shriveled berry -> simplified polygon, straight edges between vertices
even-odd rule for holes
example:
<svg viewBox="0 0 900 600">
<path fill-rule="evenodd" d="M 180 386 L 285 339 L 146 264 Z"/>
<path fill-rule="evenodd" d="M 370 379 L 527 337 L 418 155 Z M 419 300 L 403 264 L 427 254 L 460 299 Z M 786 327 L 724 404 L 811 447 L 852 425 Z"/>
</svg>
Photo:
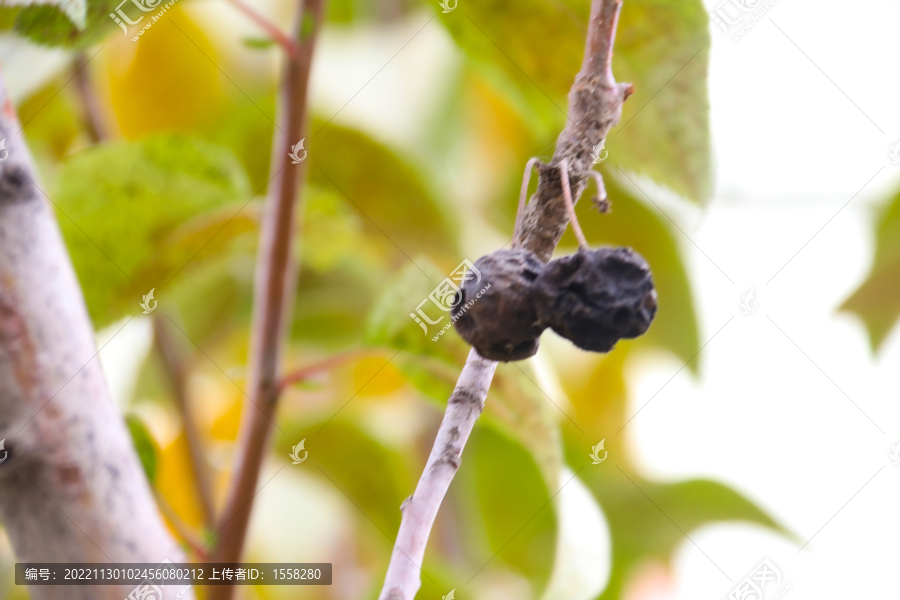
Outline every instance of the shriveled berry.
<svg viewBox="0 0 900 600">
<path fill-rule="evenodd" d="M 656 294 L 649 266 L 641 256 L 629 248 L 601 248 L 596 250 L 581 249 L 575 254 L 552 261 L 543 269 L 534 286 L 535 301 L 541 321 L 582 349 L 599 352 L 609 352 L 620 338 L 635 338 L 647 331 L 657 311 Z"/>
<path fill-rule="evenodd" d="M 498 250 L 477 260 L 474 264 L 482 279 L 473 278 L 463 283 L 451 314 L 460 336 L 475 348 L 483 358 L 498 361 L 512 361 L 525 359 L 535 354 L 538 347 L 538 339 L 546 326 L 539 322 L 533 296 L 533 284 L 545 265 L 532 252 L 521 249 L 511 250 Z"/>
</svg>

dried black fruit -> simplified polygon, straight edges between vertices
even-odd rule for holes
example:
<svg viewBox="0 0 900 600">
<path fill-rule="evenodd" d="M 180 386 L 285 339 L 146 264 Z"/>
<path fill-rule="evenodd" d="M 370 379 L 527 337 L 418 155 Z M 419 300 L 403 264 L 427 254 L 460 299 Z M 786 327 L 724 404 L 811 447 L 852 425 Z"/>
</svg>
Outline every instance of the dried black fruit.
<svg viewBox="0 0 900 600">
<path fill-rule="evenodd" d="M 541 321 L 582 349 L 599 352 L 609 352 L 620 338 L 635 338 L 647 331 L 657 310 L 656 295 L 649 266 L 641 256 L 629 248 L 602 248 L 595 250 L 581 249 L 575 254 L 552 261 L 543 269 L 534 286 L 535 301 Z"/>
<path fill-rule="evenodd" d="M 519 249 L 515 250 L 499 250 L 476 261 L 474 265 L 481 275 L 481 279 L 473 278 L 463 283 L 451 313 L 460 336 L 475 348 L 483 358 L 498 361 L 512 361 L 525 359 L 535 354 L 538 347 L 538 339 L 546 326 L 539 322 L 533 296 L 533 284 L 545 265 L 530 251 Z"/>
</svg>

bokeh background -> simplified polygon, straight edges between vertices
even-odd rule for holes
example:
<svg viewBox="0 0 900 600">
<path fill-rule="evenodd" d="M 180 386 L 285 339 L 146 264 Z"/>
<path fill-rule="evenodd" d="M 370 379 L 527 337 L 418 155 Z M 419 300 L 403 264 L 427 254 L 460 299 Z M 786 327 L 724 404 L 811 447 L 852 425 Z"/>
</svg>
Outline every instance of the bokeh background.
<svg viewBox="0 0 900 600">
<path fill-rule="evenodd" d="M 723 599 L 767 557 L 783 576 L 764 596 L 818 599 L 895 595 L 900 468 L 890 455 L 900 440 L 900 339 L 892 327 L 900 311 L 900 164 L 890 154 L 900 139 L 900 83 L 895 76 L 897 1 L 782 0 L 754 4 L 663 0 L 625 0 L 613 71 L 636 86 L 601 164 L 614 211 L 606 217 L 579 205 L 581 224 L 592 243 L 630 245 L 647 257 L 658 285 L 660 311 L 648 335 L 601 356 L 581 352 L 548 330 L 535 359 L 501 367 L 430 539 L 419 598 L 538 599 Z M 307 182 L 304 186 L 297 295 L 285 371 L 337 356 L 338 364 L 291 388 L 282 398 L 272 452 L 264 465 L 246 556 L 247 561 L 334 562 L 333 587 L 242 587 L 244 598 L 360 599 L 377 597 L 399 522 L 399 504 L 414 488 L 468 347 L 452 331 L 433 343 L 408 315 L 462 259 L 473 260 L 509 242 L 522 167 L 532 155 L 548 160 L 565 119 L 565 95 L 580 64 L 588 10 L 587 0 L 461 1 L 452 12 L 416 0 L 331 1 L 313 70 Z M 53 5 L 1 8 L 0 63 L 75 265 L 97 332 L 104 370 L 176 536 L 211 539 L 169 370 L 154 339 L 154 318 L 167 327 L 185 373 L 183 390 L 198 427 L 215 506 L 223 501 L 241 415 L 258 220 L 268 172 L 281 51 L 226 0 L 181 0 L 134 43 L 105 15 L 115 7 L 92 2 L 85 31 L 45 26 L 62 16 Z M 12 581 L 13 551 L 0 530 L 0 598 L 28 598 Z M 294 2 L 255 0 L 251 4 L 278 25 L 288 23 Z M 725 33 L 706 14 L 721 8 L 750 29 Z M 145 316 L 137 303 L 153 287 L 159 309 Z M 288 453 L 302 439 L 310 460 L 292 466 Z M 603 439 L 609 459 L 595 466 L 587 454 Z M 567 232 L 557 254 L 573 252 L 576 240 Z"/>
</svg>

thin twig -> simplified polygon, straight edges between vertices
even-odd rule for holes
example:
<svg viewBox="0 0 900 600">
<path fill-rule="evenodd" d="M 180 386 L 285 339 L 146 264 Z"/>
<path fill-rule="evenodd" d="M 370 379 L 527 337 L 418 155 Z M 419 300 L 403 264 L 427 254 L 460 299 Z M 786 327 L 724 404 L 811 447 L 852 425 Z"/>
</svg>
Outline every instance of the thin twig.
<svg viewBox="0 0 900 600">
<path fill-rule="evenodd" d="M 589 245 L 579 224 L 575 210 L 570 187 L 567 161 L 564 157 L 560 162 L 559 165 L 563 190 L 563 195 L 567 212 L 575 235 L 581 248 L 588 248 Z"/>
<path fill-rule="evenodd" d="M 512 248 L 517 248 L 521 242 L 521 235 L 522 221 L 525 209 L 528 189 L 531 177 L 531 173 L 535 165 L 541 161 L 535 157 L 529 160 L 526 164 L 521 187 L 514 228 L 514 235 L 512 244 Z"/>
<path fill-rule="evenodd" d="M 592 170 L 588 172 L 588 176 L 592 177 L 596 183 L 597 193 L 592 199 L 595 208 L 597 208 L 600 213 L 605 214 L 609 213 L 611 210 L 611 203 L 608 198 L 603 178 L 599 172 Z"/>
<path fill-rule="evenodd" d="M 558 166 L 564 160 L 569 174 L 577 182 L 574 198 L 583 191 L 593 160 L 590 156 L 592 148 L 603 140 L 621 116 L 622 103 L 633 90 L 631 84 L 616 84 L 610 68 L 615 31 L 622 0 L 592 0 L 588 39 L 583 64 L 569 95 L 569 121 L 558 139 L 553 159 L 549 165 L 542 167 L 538 188 L 517 222 L 516 240 L 544 261 L 548 261 L 569 221 L 562 182 Z M 420 571 L 427 541 L 440 505 L 459 466 L 461 454 L 476 419 L 481 413 L 496 366 L 494 362 L 484 359 L 472 349 L 448 404 L 431 453 L 414 493 L 401 507 L 402 519 L 383 587 L 379 596 L 379 600 L 412 600 L 421 586 Z"/>
<path fill-rule="evenodd" d="M 299 50 L 297 44 L 274 24 L 242 0 L 229 0 L 234 6 L 248 17 L 264 31 L 270 39 L 280 45 L 291 59 L 296 59 L 299 57 Z"/>
<path fill-rule="evenodd" d="M 348 352 L 335 355 L 288 373 L 281 377 L 279 384 L 279 389 L 283 390 L 291 385 L 301 382 L 318 373 L 329 370 L 363 354 L 363 350 L 354 350 Z"/>
<path fill-rule="evenodd" d="M 88 61 L 83 51 L 78 51 L 75 55 L 73 67 L 75 71 L 74 77 L 75 89 L 81 101 L 83 123 L 91 140 L 95 144 L 101 142 L 109 137 L 108 129 L 104 117 L 104 111 L 91 83 Z"/>
<path fill-rule="evenodd" d="M 204 524 L 211 530 L 215 523 L 215 512 L 208 464 L 205 457 L 198 428 L 188 401 L 187 390 L 187 373 L 186 362 L 172 337 L 169 329 L 161 316 L 156 316 L 153 320 L 155 339 L 161 355 L 163 365 L 167 372 L 185 432 L 191 465 L 200 498 Z"/>
<path fill-rule="evenodd" d="M 292 247 L 295 225 L 295 210 L 300 188 L 306 172 L 306 161 L 294 162 L 290 156 L 293 146 L 304 138 L 307 130 L 308 84 L 314 48 L 323 15 L 323 0 L 300 0 L 291 29 L 298 46 L 297 57 L 288 57 L 280 92 L 279 121 L 273 144 L 271 171 L 273 176 L 263 215 L 256 269 L 248 380 L 248 393 L 253 402 L 245 403 L 234 473 L 220 523 L 214 555 L 216 562 L 238 562 L 241 556 L 262 461 L 267 448 L 280 391 L 278 371 L 282 346 L 287 332 L 294 295 L 297 273 Z M 233 593 L 233 586 L 212 586 L 209 600 L 229 600 Z"/>
<path fill-rule="evenodd" d="M 158 489 L 153 488 L 153 494 L 157 504 L 163 516 L 171 525 L 181 539 L 189 548 L 194 553 L 198 560 L 205 561 L 207 556 L 203 549 L 205 545 L 200 535 L 184 522 Z"/>
</svg>

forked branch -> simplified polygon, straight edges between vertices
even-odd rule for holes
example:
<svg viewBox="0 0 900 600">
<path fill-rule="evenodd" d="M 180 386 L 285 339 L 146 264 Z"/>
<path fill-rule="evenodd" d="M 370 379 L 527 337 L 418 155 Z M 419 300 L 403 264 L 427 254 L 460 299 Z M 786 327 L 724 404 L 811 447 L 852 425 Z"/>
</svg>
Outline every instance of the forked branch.
<svg viewBox="0 0 900 600">
<path fill-rule="evenodd" d="M 537 164 L 541 176 L 538 188 L 528 205 L 517 218 L 514 245 L 530 250 L 545 262 L 549 260 L 570 218 L 564 198 L 560 165 L 565 160 L 568 187 L 573 191 L 573 204 L 583 191 L 593 165 L 591 150 L 604 139 L 611 128 L 620 120 L 623 101 L 633 92 L 631 84 L 616 84 L 611 70 L 612 50 L 622 0 L 592 0 L 588 37 L 582 67 L 569 94 L 567 125 L 558 138 L 554 156 L 549 164 L 529 163 L 523 183 L 523 198 L 527 190 L 527 177 L 533 164 Z M 431 453 L 413 495 L 403 503 L 401 524 L 379 600 L 412 600 L 421 586 L 420 572 L 426 546 L 438 509 L 459 466 L 462 452 L 476 420 L 481 413 L 497 364 L 483 358 L 472 349 L 448 404 Z M 597 188 L 605 195 L 600 179 Z"/>
</svg>

